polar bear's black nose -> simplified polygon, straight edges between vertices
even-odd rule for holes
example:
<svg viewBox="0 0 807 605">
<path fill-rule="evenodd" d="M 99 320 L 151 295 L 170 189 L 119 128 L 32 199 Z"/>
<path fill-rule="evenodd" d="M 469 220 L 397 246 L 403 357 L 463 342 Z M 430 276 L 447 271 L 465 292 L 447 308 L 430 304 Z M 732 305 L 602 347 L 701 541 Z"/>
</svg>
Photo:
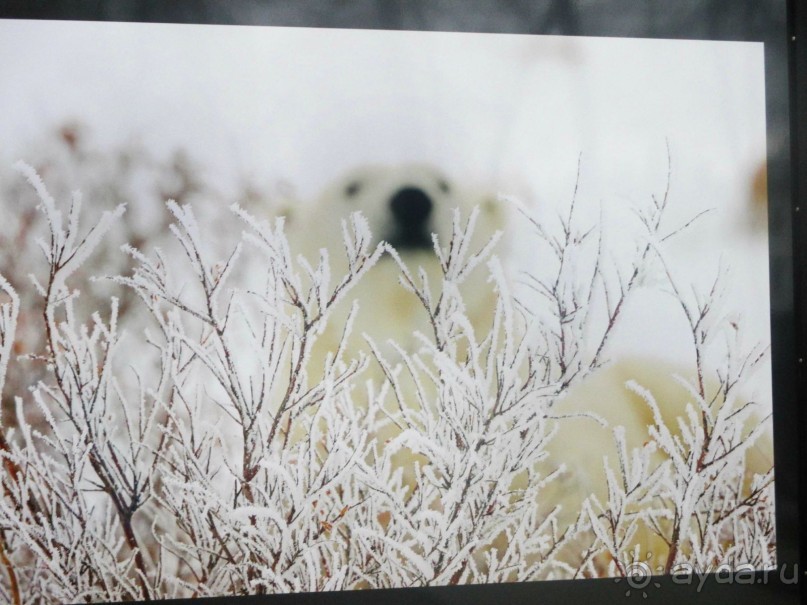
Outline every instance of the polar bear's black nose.
<svg viewBox="0 0 807 605">
<path fill-rule="evenodd" d="M 424 223 L 430 214 L 432 207 L 432 200 L 422 189 L 414 187 L 404 187 L 394 194 L 390 201 L 390 207 L 397 224 L 401 227 L 406 228 L 416 228 Z"/>
<path fill-rule="evenodd" d="M 394 235 L 390 243 L 397 248 L 431 248 L 431 239 L 427 229 L 428 219 L 431 213 L 433 202 L 426 192 L 419 188 L 411 186 L 407 186 L 397 191 L 390 199 L 390 208 L 394 221 Z"/>
</svg>

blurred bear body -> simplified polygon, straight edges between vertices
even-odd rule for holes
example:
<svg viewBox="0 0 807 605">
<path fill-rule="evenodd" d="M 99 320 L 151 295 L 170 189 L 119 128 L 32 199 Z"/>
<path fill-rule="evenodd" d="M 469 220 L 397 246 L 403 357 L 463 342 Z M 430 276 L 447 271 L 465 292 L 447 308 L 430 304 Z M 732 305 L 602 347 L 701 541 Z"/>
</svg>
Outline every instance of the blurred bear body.
<svg viewBox="0 0 807 605">
<path fill-rule="evenodd" d="M 472 189 L 463 189 L 434 168 L 424 165 L 370 166 L 354 170 L 325 189 L 315 203 L 300 207 L 290 215 L 287 231 L 292 249 L 315 264 L 322 248 L 328 249 L 332 278 L 338 279 L 347 272 L 342 223 L 357 211 L 367 219 L 374 245 L 384 241 L 393 247 L 416 280 L 421 269 L 436 296 L 442 286 L 443 273 L 434 249 L 433 235 L 444 249 L 452 238 L 453 212 L 458 209 L 463 225 L 475 207 L 481 209 L 471 243 L 474 252 L 482 248 L 496 232 L 506 227 L 506 211 L 495 196 Z M 566 470 L 542 492 L 546 499 L 535 504 L 546 514 L 560 504 L 560 531 L 575 523 L 587 497 L 593 495 L 604 505 L 609 497 L 603 458 L 618 476 L 619 466 L 613 428 L 622 425 L 628 450 L 641 447 L 652 439 L 649 428 L 654 424 L 654 417 L 641 397 L 625 386 L 631 380 L 653 393 L 665 422 L 675 436 L 680 435 L 678 418 L 686 418 L 686 407 L 694 400 L 691 393 L 674 377 L 693 375 L 693 370 L 663 360 L 617 359 L 587 376 L 556 401 L 550 413 L 559 430 L 548 448 L 549 458 L 540 464 L 542 477 L 563 466 Z M 309 380 L 322 375 L 326 355 L 337 350 L 353 300 L 359 302 L 359 310 L 344 349 L 347 360 L 369 352 L 366 335 L 375 342 L 382 356 L 393 364 L 400 360 L 390 340 L 407 353 L 417 352 L 422 344 L 417 334 L 433 339 L 432 326 L 421 301 L 400 283 L 401 268 L 386 252 L 337 306 L 314 347 L 308 367 Z M 477 267 L 461 287 L 466 312 L 477 339 L 483 339 L 490 328 L 497 298 L 485 267 Z M 650 528 L 644 525 L 625 548 L 626 553 L 635 547 L 655 566 L 665 563 L 670 546 Z M 766 432 L 747 456 L 747 481 L 753 473 L 764 473 L 772 464 L 770 432 Z M 404 470 L 404 484 L 414 485 L 413 465 L 430 462 L 421 455 L 404 450 L 394 459 Z M 374 359 L 361 381 L 368 377 L 379 387 L 385 377 Z M 392 426 L 374 436 L 382 443 L 396 435 Z M 657 448 L 651 463 L 660 464 L 666 455 Z M 568 564 L 574 564 L 580 554 L 571 545 Z M 503 535 L 492 546 L 500 550 L 507 545 Z M 592 412 L 605 421 L 605 426 L 584 415 Z M 607 573 L 609 561 L 598 561 L 600 571 Z M 524 488 L 519 478 L 512 485 L 514 492 Z M 366 405 L 359 393 L 357 405 Z"/>
</svg>

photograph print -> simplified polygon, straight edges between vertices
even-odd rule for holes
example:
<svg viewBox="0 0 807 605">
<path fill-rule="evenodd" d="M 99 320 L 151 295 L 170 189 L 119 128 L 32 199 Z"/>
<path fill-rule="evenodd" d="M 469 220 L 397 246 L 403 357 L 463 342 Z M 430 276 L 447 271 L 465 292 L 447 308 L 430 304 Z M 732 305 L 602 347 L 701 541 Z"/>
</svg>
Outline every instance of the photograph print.
<svg viewBox="0 0 807 605">
<path fill-rule="evenodd" d="M 764 53 L 762 43 L 369 30 L 0 20 L 0 264 L 0 601 L 14 603 L 98 602 L 600 578 L 772 569 L 776 566 L 769 300 Z"/>
</svg>

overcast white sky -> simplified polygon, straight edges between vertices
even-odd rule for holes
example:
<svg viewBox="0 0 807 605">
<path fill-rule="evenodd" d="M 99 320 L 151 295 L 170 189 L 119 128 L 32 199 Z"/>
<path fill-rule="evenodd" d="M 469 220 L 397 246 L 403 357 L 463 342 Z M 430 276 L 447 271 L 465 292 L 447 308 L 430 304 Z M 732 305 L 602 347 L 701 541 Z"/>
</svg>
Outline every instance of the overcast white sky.
<svg viewBox="0 0 807 605">
<path fill-rule="evenodd" d="M 748 188 L 751 173 L 765 157 L 764 64 L 761 43 L 676 41 L 178 25 L 0 21 L 0 162 L 16 161 L 26 142 L 66 119 L 77 118 L 91 125 L 95 139 L 106 145 L 134 137 L 163 152 L 184 146 L 224 180 L 245 173 L 267 184 L 282 178 L 306 198 L 344 170 L 365 162 L 427 161 L 438 164 L 456 178 L 517 195 L 548 215 L 571 196 L 580 153 L 584 161 L 579 195 L 589 201 L 594 221 L 599 204 L 618 216 L 630 204 L 663 192 L 667 169 L 666 139 L 673 157 L 672 225 L 709 206 L 718 210 L 673 246 L 677 264 L 697 281 L 723 256 L 735 269 L 732 297 L 748 318 L 752 337 L 769 340 L 767 243 L 764 234 L 747 230 Z M 637 322 L 637 338 L 626 337 L 627 347 L 642 339 L 663 355 L 680 324 L 658 322 L 658 316 Z M 650 324 L 659 338 L 646 338 Z"/>
</svg>

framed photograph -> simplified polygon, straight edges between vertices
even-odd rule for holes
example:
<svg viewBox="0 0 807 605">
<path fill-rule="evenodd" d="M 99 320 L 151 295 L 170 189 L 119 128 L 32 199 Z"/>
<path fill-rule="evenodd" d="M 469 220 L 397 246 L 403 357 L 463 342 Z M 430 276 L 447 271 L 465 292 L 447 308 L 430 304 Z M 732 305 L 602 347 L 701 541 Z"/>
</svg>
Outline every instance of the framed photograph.
<svg viewBox="0 0 807 605">
<path fill-rule="evenodd" d="M 807 63 L 795 45 L 805 17 L 783 1 L 644 3 L 620 1 L 148 3 L 119 0 L 82 6 L 12 4 L 0 11 L 0 472 L 0 600 L 15 604 L 209 599 L 301 603 L 452 603 L 604 601 L 798 603 L 803 582 L 803 411 L 798 410 L 803 340 L 799 179 L 792 152 L 803 139 L 790 116 Z"/>
</svg>

